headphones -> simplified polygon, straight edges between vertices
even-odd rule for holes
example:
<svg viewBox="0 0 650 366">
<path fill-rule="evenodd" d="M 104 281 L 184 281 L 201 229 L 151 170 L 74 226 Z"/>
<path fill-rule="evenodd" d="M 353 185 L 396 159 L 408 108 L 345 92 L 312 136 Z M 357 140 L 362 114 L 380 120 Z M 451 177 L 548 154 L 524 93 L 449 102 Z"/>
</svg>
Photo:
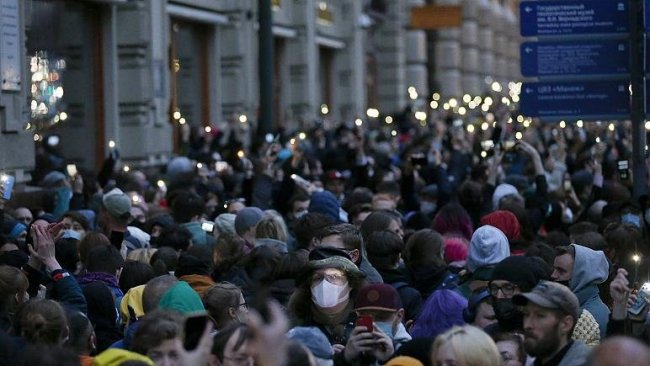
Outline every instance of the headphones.
<svg viewBox="0 0 650 366">
<path fill-rule="evenodd" d="M 468 302 L 468 306 L 464 309 L 462 315 L 465 322 L 469 324 L 474 322 L 477 314 L 476 313 L 477 309 L 480 304 L 491 296 L 488 288 L 485 288 L 478 292 L 474 292 L 470 297 Z"/>
</svg>

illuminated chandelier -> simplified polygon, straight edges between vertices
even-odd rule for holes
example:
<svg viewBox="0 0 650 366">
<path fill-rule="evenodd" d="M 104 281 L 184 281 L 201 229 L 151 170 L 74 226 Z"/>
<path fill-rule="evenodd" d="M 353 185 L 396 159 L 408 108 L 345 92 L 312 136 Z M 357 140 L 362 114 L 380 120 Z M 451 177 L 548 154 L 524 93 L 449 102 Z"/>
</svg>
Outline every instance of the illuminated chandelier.
<svg viewBox="0 0 650 366">
<path fill-rule="evenodd" d="M 25 129 L 42 130 L 67 119 L 67 113 L 61 110 L 61 103 L 64 93 L 62 82 L 62 74 L 66 67 L 66 62 L 62 59 L 49 59 L 46 51 L 37 51 L 35 55 L 30 58 L 31 83 L 30 94 L 31 99 L 30 104 L 31 119 Z"/>
</svg>

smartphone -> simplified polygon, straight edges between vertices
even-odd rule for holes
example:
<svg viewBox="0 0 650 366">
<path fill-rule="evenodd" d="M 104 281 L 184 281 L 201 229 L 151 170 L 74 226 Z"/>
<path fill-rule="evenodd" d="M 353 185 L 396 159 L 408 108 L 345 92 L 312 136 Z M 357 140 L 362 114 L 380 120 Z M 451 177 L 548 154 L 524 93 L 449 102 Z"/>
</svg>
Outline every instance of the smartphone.
<svg viewBox="0 0 650 366">
<path fill-rule="evenodd" d="M 206 222 L 202 222 L 201 226 L 202 230 L 207 231 L 205 232 L 212 233 L 214 230 L 214 223 L 205 221 Z"/>
<path fill-rule="evenodd" d="M 629 313 L 633 315 L 637 315 L 641 313 L 650 300 L 650 282 L 645 282 L 637 294 L 637 298 L 635 302 L 628 310 Z"/>
<path fill-rule="evenodd" d="M 565 191 L 570 191 L 572 189 L 571 180 L 567 179 L 563 181 L 563 187 Z"/>
<path fill-rule="evenodd" d="M 13 187 L 15 182 L 15 178 L 12 176 L 6 174 L 2 174 L 1 176 L 0 174 L 0 185 L 1 183 L 4 191 L 4 193 L 2 198 L 5 200 L 10 200 L 12 195 Z"/>
<path fill-rule="evenodd" d="M 427 156 L 421 153 L 416 153 L 418 154 L 411 154 L 410 159 L 412 165 L 417 166 L 426 166 L 428 163 Z"/>
<path fill-rule="evenodd" d="M 194 350 L 198 345 L 209 321 L 207 314 L 201 313 L 199 314 L 191 315 L 186 318 L 184 326 L 184 339 L 183 343 L 186 350 Z"/>
<path fill-rule="evenodd" d="M 629 164 L 628 160 L 619 160 L 617 163 L 618 172 L 620 180 L 628 180 L 629 178 Z"/>
<path fill-rule="evenodd" d="M 372 332 L 374 327 L 373 326 L 373 317 L 368 315 L 359 315 L 356 320 L 356 326 L 365 326 L 368 332 Z"/>
<path fill-rule="evenodd" d="M 66 167 L 66 169 L 68 176 L 73 177 L 74 177 L 78 174 L 78 170 L 77 169 L 76 164 L 67 164 Z"/>
</svg>

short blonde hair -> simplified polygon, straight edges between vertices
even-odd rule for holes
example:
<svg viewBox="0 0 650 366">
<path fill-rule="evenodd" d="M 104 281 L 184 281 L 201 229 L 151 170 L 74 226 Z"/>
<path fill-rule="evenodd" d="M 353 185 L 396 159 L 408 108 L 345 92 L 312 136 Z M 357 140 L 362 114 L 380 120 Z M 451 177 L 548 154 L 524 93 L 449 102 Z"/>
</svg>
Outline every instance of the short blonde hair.
<svg viewBox="0 0 650 366">
<path fill-rule="evenodd" d="M 259 239 L 268 238 L 278 240 L 286 243 L 288 238 L 287 229 L 286 225 L 284 221 L 281 216 L 276 215 L 267 213 L 258 223 L 256 226 L 255 238 Z"/>
<path fill-rule="evenodd" d="M 433 344 L 431 356 L 432 364 L 437 365 L 436 360 L 436 356 L 440 348 L 445 344 L 449 344 L 452 348 L 458 366 L 500 366 L 503 362 L 502 358 L 495 343 L 485 332 L 478 328 L 470 325 L 464 326 L 455 326 L 436 338 Z"/>
</svg>

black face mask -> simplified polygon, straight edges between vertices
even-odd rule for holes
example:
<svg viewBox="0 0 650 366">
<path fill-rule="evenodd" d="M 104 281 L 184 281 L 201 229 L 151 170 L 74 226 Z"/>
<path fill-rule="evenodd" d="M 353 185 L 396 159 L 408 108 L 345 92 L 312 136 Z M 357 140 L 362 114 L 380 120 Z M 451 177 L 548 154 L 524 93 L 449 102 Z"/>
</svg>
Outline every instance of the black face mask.
<svg viewBox="0 0 650 366">
<path fill-rule="evenodd" d="M 512 299 L 493 299 L 493 305 L 495 316 L 498 321 L 500 327 L 507 331 L 520 330 L 523 328 L 523 313 L 519 310 L 517 306 L 512 303 Z"/>
</svg>

